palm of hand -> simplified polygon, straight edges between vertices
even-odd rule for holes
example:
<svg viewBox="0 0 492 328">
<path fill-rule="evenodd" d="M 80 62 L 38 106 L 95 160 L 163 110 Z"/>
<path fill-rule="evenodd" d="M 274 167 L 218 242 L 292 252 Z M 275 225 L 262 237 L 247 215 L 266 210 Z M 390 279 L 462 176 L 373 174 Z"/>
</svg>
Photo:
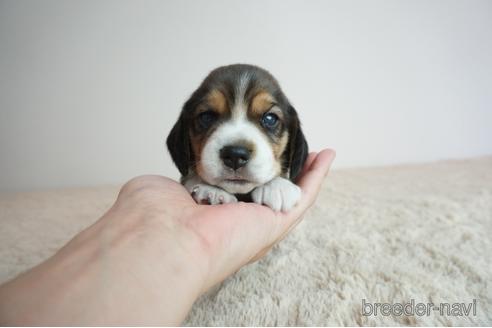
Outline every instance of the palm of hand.
<svg viewBox="0 0 492 328">
<path fill-rule="evenodd" d="M 214 277 L 213 281 L 219 281 L 245 264 L 259 258 L 269 250 L 273 245 L 284 237 L 299 221 L 301 216 L 314 201 L 335 155 L 332 150 L 325 150 L 321 152 L 309 154 L 304 168 L 297 182 L 302 190 L 302 196 L 300 201 L 290 212 L 275 212 L 268 207 L 252 203 L 237 203 L 217 205 L 198 205 L 183 186 L 173 180 L 160 177 L 155 179 L 156 200 L 160 205 L 161 209 L 167 213 L 166 217 L 173 219 L 176 226 L 189 232 L 197 238 L 210 259 L 216 262 L 211 266 L 215 272 L 209 273 Z"/>
</svg>

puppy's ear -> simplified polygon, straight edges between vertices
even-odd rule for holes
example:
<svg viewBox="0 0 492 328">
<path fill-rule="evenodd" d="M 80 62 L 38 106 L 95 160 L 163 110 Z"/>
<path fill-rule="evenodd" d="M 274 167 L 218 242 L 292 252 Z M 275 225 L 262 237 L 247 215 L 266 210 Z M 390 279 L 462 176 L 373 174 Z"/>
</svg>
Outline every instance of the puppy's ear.
<svg viewBox="0 0 492 328">
<path fill-rule="evenodd" d="M 298 176 L 301 172 L 308 155 L 308 145 L 301 128 L 300 122 L 298 118 L 297 114 L 294 108 L 290 107 L 294 117 L 294 121 L 290 130 L 290 138 L 288 147 L 289 153 L 289 177 L 291 181 L 295 181 Z"/>
<path fill-rule="evenodd" d="M 189 128 L 186 120 L 182 112 L 180 116 L 175 124 L 167 138 L 167 146 L 170 154 L 175 164 L 180 172 L 182 176 L 187 176 L 189 168 L 192 164 L 193 159 L 192 158 L 191 146 L 189 138 Z"/>
</svg>

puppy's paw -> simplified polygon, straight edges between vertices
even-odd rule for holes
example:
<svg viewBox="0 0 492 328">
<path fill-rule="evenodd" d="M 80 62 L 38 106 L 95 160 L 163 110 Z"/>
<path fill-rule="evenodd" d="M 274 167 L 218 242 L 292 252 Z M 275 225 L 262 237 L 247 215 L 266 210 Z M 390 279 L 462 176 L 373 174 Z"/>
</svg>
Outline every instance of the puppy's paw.
<svg viewBox="0 0 492 328">
<path fill-rule="evenodd" d="M 199 204 L 208 204 L 212 205 L 229 203 L 233 203 L 238 201 L 235 196 L 220 188 L 213 186 L 205 184 L 200 183 L 195 185 L 191 188 L 190 192 L 195 201 Z"/>
<path fill-rule="evenodd" d="M 288 211 L 296 205 L 301 196 L 301 190 L 297 185 L 286 179 L 281 177 L 277 177 L 265 184 L 254 189 L 251 195 L 253 202 L 266 205 L 275 211 Z"/>
</svg>

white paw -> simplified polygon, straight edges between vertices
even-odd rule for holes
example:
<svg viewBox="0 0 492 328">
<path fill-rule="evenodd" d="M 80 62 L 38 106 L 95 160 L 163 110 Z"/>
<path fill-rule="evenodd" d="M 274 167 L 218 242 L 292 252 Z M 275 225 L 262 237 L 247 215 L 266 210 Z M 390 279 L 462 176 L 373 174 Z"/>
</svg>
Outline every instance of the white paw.
<svg viewBox="0 0 492 328">
<path fill-rule="evenodd" d="M 220 188 L 200 183 L 192 186 L 190 192 L 195 201 L 199 204 L 207 204 L 214 205 L 219 204 L 232 203 L 237 202 L 237 198 L 235 196 Z"/>
<path fill-rule="evenodd" d="M 275 211 L 288 211 L 296 205 L 301 196 L 301 189 L 293 183 L 285 178 L 278 177 L 265 184 L 254 189 L 251 195 L 253 202 L 266 205 Z"/>
</svg>

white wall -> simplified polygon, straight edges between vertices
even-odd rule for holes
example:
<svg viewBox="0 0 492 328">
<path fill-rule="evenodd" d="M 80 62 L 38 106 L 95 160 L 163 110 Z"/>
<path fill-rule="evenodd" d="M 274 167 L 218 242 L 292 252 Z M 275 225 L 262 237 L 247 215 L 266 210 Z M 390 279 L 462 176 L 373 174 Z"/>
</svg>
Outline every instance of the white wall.
<svg viewBox="0 0 492 328">
<path fill-rule="evenodd" d="M 492 1 L 177 1 L 1 1 L 0 9 L 0 190 L 17 190 L 119 183 L 139 174 L 152 173 L 178 176 L 164 146 L 164 141 L 184 101 L 207 73 L 216 66 L 238 62 L 253 63 L 267 68 L 278 78 L 286 93 L 299 111 L 311 148 L 332 147 L 338 151 L 336 166 L 362 166 L 468 157 L 492 153 Z"/>
</svg>

